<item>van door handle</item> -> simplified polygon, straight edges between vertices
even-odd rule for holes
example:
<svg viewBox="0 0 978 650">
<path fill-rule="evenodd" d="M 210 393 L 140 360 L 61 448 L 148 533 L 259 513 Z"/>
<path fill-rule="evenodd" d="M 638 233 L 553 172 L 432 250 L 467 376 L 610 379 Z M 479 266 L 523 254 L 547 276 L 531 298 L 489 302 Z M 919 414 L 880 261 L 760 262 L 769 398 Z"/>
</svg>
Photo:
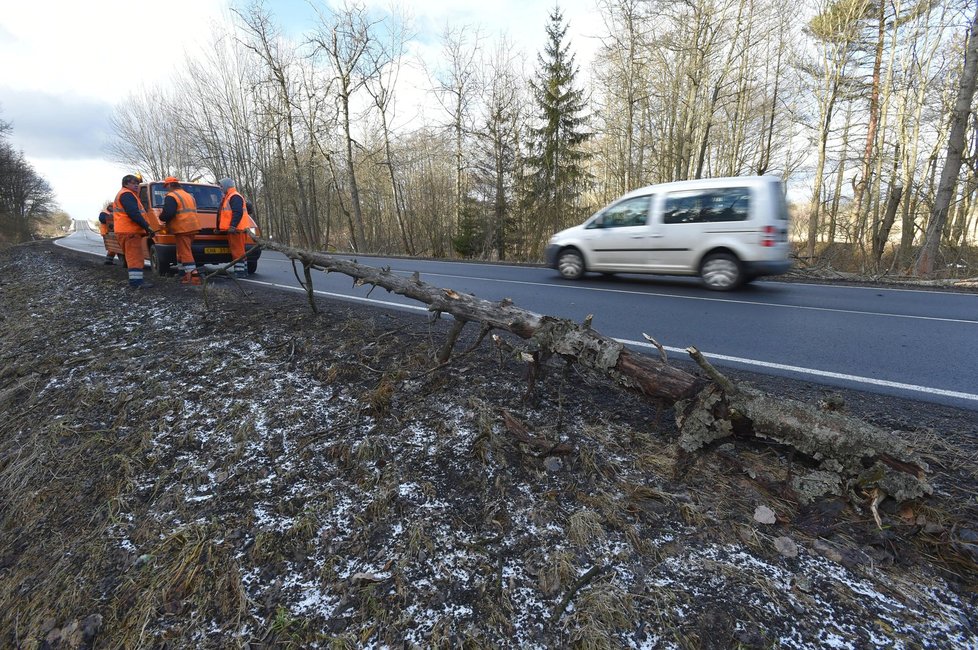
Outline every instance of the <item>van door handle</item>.
<svg viewBox="0 0 978 650">
<path fill-rule="evenodd" d="M 648 235 L 649 238 L 660 238 L 664 237 L 664 235 L 660 233 L 656 233 Z"/>
</svg>

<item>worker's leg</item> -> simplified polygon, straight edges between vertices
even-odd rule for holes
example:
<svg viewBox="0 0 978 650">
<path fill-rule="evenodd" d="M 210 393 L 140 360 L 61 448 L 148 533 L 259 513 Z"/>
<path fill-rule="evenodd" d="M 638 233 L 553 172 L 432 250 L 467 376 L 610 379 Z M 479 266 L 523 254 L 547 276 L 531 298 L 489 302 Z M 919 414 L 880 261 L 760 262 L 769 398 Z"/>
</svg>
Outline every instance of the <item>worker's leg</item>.
<svg viewBox="0 0 978 650">
<path fill-rule="evenodd" d="M 182 233 L 175 235 L 176 242 L 178 266 L 182 275 L 182 282 L 190 284 L 200 284 L 200 278 L 196 266 L 192 250 L 192 243 L 195 233 L 196 232 Z"/>
<path fill-rule="evenodd" d="M 144 286 L 154 286 L 150 283 L 146 283 L 143 276 L 144 256 L 143 254 L 142 235 L 125 233 L 117 233 L 117 238 L 121 247 L 124 251 L 127 264 L 129 281 L 129 286 L 136 288 Z"/>
<path fill-rule="evenodd" d="M 245 242 L 247 237 L 247 233 L 227 233 L 231 257 L 234 259 L 242 258 L 245 254 Z M 247 267 L 245 259 L 241 259 L 240 261 L 236 262 L 233 268 L 234 272 L 237 277 L 245 277 L 247 274 Z"/>
</svg>

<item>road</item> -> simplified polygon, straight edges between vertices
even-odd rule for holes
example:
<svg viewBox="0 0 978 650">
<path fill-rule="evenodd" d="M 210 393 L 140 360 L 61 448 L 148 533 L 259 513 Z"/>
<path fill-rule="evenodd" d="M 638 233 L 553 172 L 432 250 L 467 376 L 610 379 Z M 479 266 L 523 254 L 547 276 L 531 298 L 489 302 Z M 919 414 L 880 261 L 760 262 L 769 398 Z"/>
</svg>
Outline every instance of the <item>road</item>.
<svg viewBox="0 0 978 650">
<path fill-rule="evenodd" d="M 685 356 L 684 348 L 694 344 L 716 365 L 805 380 L 822 385 L 862 390 L 978 411 L 978 294 L 761 281 L 734 292 L 720 294 L 703 289 L 695 278 L 668 278 L 628 275 L 610 277 L 588 276 L 582 281 L 564 281 L 551 268 L 358 256 L 359 263 L 383 267 L 407 276 L 419 271 L 423 281 L 493 301 L 510 298 L 516 305 L 535 312 L 581 321 L 593 313 L 593 328 L 632 347 L 651 350 L 641 334 L 653 336 L 673 356 Z M 318 294 L 344 300 L 365 301 L 379 306 L 425 312 L 426 307 L 403 297 L 352 285 L 351 279 L 339 274 L 316 274 L 313 281 Z M 246 281 L 289 290 L 300 290 L 289 260 L 278 253 L 263 252 L 257 275 Z M 105 254 L 98 233 L 80 231 L 59 240 L 58 245 L 97 255 Z"/>
</svg>

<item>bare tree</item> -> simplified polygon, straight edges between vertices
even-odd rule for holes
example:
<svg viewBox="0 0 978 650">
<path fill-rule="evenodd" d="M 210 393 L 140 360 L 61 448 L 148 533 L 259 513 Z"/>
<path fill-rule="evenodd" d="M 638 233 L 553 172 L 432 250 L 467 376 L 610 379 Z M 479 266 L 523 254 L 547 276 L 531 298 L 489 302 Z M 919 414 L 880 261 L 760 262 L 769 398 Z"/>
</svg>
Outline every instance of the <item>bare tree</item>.
<svg viewBox="0 0 978 650">
<path fill-rule="evenodd" d="M 936 259 L 943 235 L 944 227 L 962 163 L 962 155 L 965 144 L 965 132 L 967 127 L 978 78 L 978 8 L 976 8 L 966 39 L 965 56 L 959 79 L 959 88 L 951 119 L 946 158 L 924 243 L 916 261 L 915 272 L 917 276 L 926 276 L 933 273 Z"/>
<path fill-rule="evenodd" d="M 311 41 L 326 58 L 332 69 L 339 105 L 340 119 L 344 137 L 346 176 L 350 197 L 350 207 L 352 211 L 348 215 L 352 245 L 356 251 L 369 250 L 370 246 L 367 236 L 357 177 L 354 150 L 355 141 L 352 130 L 353 100 L 357 92 L 365 86 L 368 80 L 375 77 L 379 72 L 373 65 L 375 58 L 369 53 L 378 46 L 373 31 L 380 19 L 371 17 L 366 6 L 355 2 L 345 2 L 330 13 L 319 12 L 319 25 Z"/>
<path fill-rule="evenodd" d="M 819 231 L 825 167 L 828 144 L 831 137 L 833 117 L 836 105 L 848 82 L 848 70 L 853 61 L 858 36 L 859 18 L 864 14 L 868 0 L 830 0 L 819 7 L 819 11 L 808 24 L 807 33 L 818 42 L 820 58 L 817 63 L 800 63 L 799 67 L 816 81 L 815 98 L 818 108 L 817 143 L 818 149 L 812 194 L 806 252 L 806 256 L 810 261 L 815 259 L 815 247 Z"/>
<path fill-rule="evenodd" d="M 368 80 L 365 86 L 372 98 L 379 115 L 384 156 L 382 165 L 386 168 L 390 185 L 391 203 L 403 251 L 410 255 L 415 255 L 415 247 L 407 221 L 406 208 L 403 193 L 396 169 L 395 157 L 392 143 L 391 122 L 395 119 L 396 113 L 395 90 L 406 50 L 406 44 L 411 36 L 405 17 L 398 15 L 391 18 L 385 41 L 369 53 L 372 57 L 371 68 L 378 72 Z"/>
<path fill-rule="evenodd" d="M 0 241 L 23 241 L 29 239 L 57 210 L 53 192 L 47 181 L 37 173 L 22 153 L 16 150 L 7 139 L 13 128 L 9 122 L 0 120 Z"/>
<path fill-rule="evenodd" d="M 467 188 L 466 177 L 469 165 L 466 153 L 467 138 L 472 131 L 472 111 L 482 83 L 479 77 L 480 34 L 478 29 L 467 26 L 446 26 L 441 36 L 442 51 L 445 58 L 444 67 L 429 70 L 429 75 L 433 77 L 435 96 L 449 117 L 447 129 L 451 132 L 454 144 L 454 212 L 451 227 L 452 232 L 463 223 L 463 213 Z"/>
</svg>

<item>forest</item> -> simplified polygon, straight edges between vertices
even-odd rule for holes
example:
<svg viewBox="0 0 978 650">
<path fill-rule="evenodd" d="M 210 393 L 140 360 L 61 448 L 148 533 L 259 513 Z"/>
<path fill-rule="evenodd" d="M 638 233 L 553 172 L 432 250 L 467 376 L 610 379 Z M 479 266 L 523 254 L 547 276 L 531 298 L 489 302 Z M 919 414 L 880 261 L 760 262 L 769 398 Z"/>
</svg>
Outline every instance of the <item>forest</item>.
<svg viewBox="0 0 978 650">
<path fill-rule="evenodd" d="M 978 234 L 978 142 L 973 107 L 978 61 L 976 7 L 964 0 L 813 0 L 788 13 L 776 0 L 599 0 L 601 23 L 590 27 L 600 46 L 587 68 L 581 68 L 559 5 L 550 14 L 543 50 L 523 53 L 504 35 L 489 35 L 472 25 L 445 25 L 433 49 L 421 49 L 409 15 L 352 2 L 317 9 L 317 20 L 299 37 L 287 35 L 268 4 L 259 1 L 233 8 L 233 22 L 199 53 L 178 64 L 170 83 L 123 98 L 113 118 L 113 158 L 154 178 L 213 179 L 231 175 L 256 206 L 265 235 L 290 245 L 327 250 L 536 262 L 552 232 L 574 224 L 624 192 L 642 185 L 701 177 L 775 173 L 787 181 L 798 258 L 803 265 L 828 265 L 864 273 L 968 272 Z"/>
</svg>

